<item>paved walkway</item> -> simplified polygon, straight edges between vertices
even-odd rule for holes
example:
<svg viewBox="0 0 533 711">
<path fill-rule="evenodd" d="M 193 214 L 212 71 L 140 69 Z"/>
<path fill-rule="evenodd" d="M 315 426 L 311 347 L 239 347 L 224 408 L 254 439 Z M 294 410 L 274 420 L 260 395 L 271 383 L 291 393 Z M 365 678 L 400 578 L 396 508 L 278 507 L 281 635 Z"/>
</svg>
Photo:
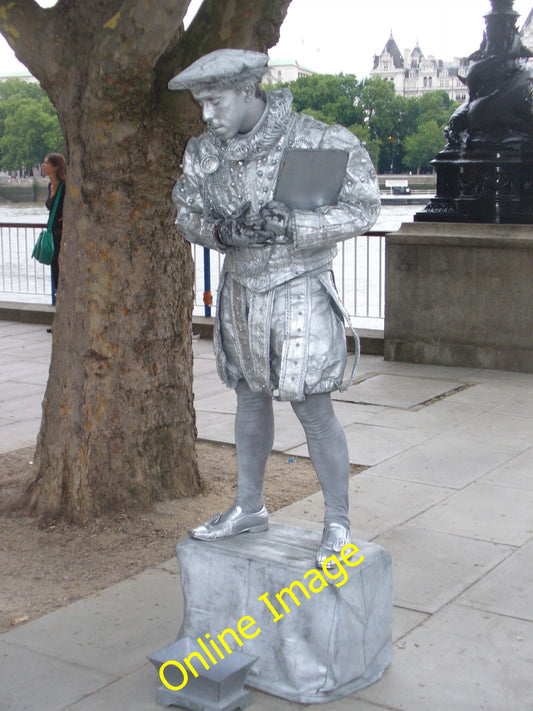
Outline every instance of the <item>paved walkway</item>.
<svg viewBox="0 0 533 711">
<path fill-rule="evenodd" d="M 359 383 L 338 397 L 336 408 L 346 432 L 352 461 L 369 467 L 351 480 L 351 517 L 355 538 L 377 541 L 391 552 L 394 565 L 395 607 L 393 662 L 380 682 L 350 697 L 327 705 L 328 711 L 503 711 L 533 711 L 533 375 L 383 362 L 379 357 L 363 356 L 359 371 Z M 155 711 L 156 674 L 144 656 L 173 641 L 179 625 L 182 607 L 177 565 L 171 560 L 106 590 L 0 635 L 0 710 Z M 44 327 L 0 322 L 0 452 L 32 444 L 37 432 L 50 352 L 50 337 Z M 233 442 L 234 395 L 218 382 L 209 341 L 195 342 L 195 392 L 200 438 Z M 302 430 L 287 405 L 276 405 L 276 448 L 290 454 L 306 454 Z M 274 520 L 321 530 L 321 495 L 314 495 L 285 508 L 274 516 Z M 252 708 L 264 711 L 304 708 L 254 691 Z"/>
</svg>

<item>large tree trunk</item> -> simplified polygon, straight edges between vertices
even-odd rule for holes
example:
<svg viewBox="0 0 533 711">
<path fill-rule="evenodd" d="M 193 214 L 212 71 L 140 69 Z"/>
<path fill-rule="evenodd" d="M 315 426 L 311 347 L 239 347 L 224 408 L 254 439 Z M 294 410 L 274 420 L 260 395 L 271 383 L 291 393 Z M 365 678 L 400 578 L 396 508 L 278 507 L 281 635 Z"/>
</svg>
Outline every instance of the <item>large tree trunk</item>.
<svg viewBox="0 0 533 711">
<path fill-rule="evenodd" d="M 167 92 L 166 85 L 171 76 L 202 54 L 223 46 L 265 49 L 274 43 L 290 0 L 206 0 L 193 24 L 185 34 L 180 27 L 188 0 L 99 0 L 60 0 L 51 10 L 42 10 L 31 0 L 10 2 L 3 31 L 21 58 L 41 82 L 57 109 L 65 139 L 68 170 L 57 310 L 54 322 L 52 360 L 35 460 L 35 476 L 27 491 L 26 504 L 30 511 L 66 516 L 79 522 L 106 510 L 147 507 L 153 500 L 193 493 L 201 488 L 194 445 L 196 432 L 192 392 L 191 320 L 194 276 L 190 247 L 176 232 L 170 195 L 187 139 L 202 129 L 198 111 L 187 94 Z"/>
</svg>

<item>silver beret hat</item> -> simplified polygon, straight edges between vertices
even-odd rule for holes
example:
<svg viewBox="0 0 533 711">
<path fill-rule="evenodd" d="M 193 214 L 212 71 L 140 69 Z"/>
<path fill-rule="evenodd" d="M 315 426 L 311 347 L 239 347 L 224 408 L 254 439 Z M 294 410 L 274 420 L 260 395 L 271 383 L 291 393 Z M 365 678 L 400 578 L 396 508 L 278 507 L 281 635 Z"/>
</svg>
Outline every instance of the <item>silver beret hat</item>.
<svg viewBox="0 0 533 711">
<path fill-rule="evenodd" d="M 230 77 L 242 74 L 249 70 L 255 70 L 263 68 L 266 73 L 268 62 L 268 55 L 260 52 L 238 49 L 219 49 L 201 57 L 169 81 L 168 88 L 172 90 L 184 90 L 189 89 L 199 84 L 206 84 Z"/>
</svg>

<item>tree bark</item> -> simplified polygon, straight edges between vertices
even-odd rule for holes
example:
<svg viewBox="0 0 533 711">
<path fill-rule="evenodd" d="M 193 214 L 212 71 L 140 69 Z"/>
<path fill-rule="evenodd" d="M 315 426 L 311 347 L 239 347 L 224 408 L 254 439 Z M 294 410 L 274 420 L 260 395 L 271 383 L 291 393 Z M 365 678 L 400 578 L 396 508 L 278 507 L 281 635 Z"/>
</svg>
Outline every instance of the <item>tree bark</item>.
<svg viewBox="0 0 533 711">
<path fill-rule="evenodd" d="M 53 329 L 52 359 L 34 465 L 34 477 L 27 490 L 25 505 L 29 511 L 64 517 L 81 522 L 104 511 L 147 507 L 155 500 L 198 492 L 201 486 L 194 445 L 196 433 L 193 402 L 191 322 L 194 280 L 190 246 L 176 233 L 170 196 L 187 138 L 203 130 L 198 111 L 188 94 L 166 90 L 168 80 L 200 55 L 224 46 L 265 50 L 275 42 L 290 0 L 206 0 L 190 28 L 184 33 L 182 23 L 188 0 L 94 0 L 62 0 L 46 11 L 31 0 L 13 0 L 0 6 L 1 29 L 20 58 L 40 81 L 57 109 L 65 141 L 68 169 L 57 308 Z"/>
</svg>

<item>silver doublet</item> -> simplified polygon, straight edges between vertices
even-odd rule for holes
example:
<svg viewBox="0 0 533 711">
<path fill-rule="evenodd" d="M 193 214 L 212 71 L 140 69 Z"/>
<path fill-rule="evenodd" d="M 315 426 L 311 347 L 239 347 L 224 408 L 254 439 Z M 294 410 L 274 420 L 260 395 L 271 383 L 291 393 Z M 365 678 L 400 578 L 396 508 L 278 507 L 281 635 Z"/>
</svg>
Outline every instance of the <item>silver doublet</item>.
<svg viewBox="0 0 533 711">
<path fill-rule="evenodd" d="M 268 518 L 268 512 L 264 506 L 258 512 L 252 513 L 245 513 L 240 505 L 234 504 L 225 514 L 219 513 L 205 523 L 199 526 L 189 530 L 189 535 L 193 538 L 199 540 L 214 540 L 233 536 L 247 532 L 251 533 L 265 531 L 269 529 Z"/>
</svg>

